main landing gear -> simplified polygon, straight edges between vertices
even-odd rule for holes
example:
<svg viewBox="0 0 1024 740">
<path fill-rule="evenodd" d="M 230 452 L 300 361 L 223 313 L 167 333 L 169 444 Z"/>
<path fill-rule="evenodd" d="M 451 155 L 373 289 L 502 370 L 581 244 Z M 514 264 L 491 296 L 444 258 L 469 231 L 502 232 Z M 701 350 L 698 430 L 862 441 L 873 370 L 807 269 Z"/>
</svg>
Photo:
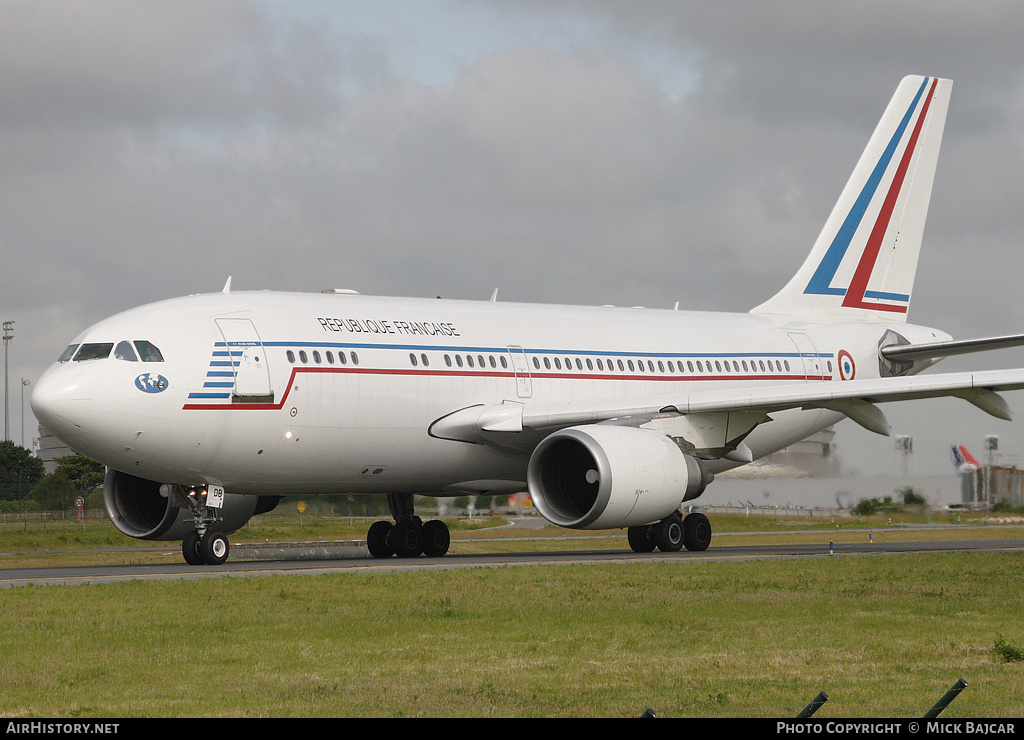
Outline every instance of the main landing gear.
<svg viewBox="0 0 1024 740">
<path fill-rule="evenodd" d="M 414 514 L 412 494 L 388 494 L 387 499 L 395 523 L 384 521 L 378 521 L 371 525 L 367 535 L 367 546 L 370 553 L 374 558 L 386 558 L 396 555 L 402 558 L 411 558 L 423 555 L 430 557 L 440 557 L 447 553 L 450 543 L 450 533 L 446 524 L 438 519 L 424 522 Z"/>
<path fill-rule="evenodd" d="M 712 531 L 708 518 L 703 514 L 695 512 L 688 515 L 684 518 L 677 512 L 654 524 L 630 527 L 627 529 L 628 541 L 632 550 L 638 553 L 650 553 L 656 548 L 664 552 L 676 552 L 684 547 L 691 551 L 702 551 L 707 549 L 711 541 Z"/>
</svg>

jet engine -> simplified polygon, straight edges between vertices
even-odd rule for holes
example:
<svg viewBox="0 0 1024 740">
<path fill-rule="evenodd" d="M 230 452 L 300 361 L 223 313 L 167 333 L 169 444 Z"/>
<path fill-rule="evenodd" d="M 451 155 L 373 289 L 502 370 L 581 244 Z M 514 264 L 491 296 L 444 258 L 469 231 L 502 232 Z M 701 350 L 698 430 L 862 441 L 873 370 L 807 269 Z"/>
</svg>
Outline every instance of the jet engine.
<svg viewBox="0 0 1024 740">
<path fill-rule="evenodd" d="M 527 475 L 528 487 L 533 503 L 544 518 L 559 526 L 576 529 L 598 529 L 637 526 L 659 521 L 678 509 L 680 503 L 700 496 L 713 476 L 698 459 L 683 452 L 670 436 L 642 428 L 610 425 L 588 425 L 568 428 L 551 434 L 538 445 L 530 459 Z"/>
<path fill-rule="evenodd" d="M 122 533 L 138 539 L 151 540 L 182 540 L 187 533 L 196 529 L 192 513 L 188 507 L 176 507 L 168 493 L 169 486 L 108 468 L 104 483 L 104 503 L 113 524 Z M 281 498 L 277 496 L 254 496 L 225 493 L 223 508 L 219 509 L 219 520 L 211 529 L 228 534 L 242 527 L 252 516 L 272 510 Z"/>
</svg>

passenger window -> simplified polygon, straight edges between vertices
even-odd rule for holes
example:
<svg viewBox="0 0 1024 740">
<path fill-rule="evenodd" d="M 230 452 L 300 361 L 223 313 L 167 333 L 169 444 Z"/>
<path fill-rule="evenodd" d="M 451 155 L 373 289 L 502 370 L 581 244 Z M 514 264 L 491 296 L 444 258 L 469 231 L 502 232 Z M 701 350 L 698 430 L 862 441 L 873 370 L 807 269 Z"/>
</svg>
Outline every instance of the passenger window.
<svg viewBox="0 0 1024 740">
<path fill-rule="evenodd" d="M 114 346 L 112 342 L 110 343 L 97 343 L 83 344 L 75 356 L 74 361 L 78 362 L 91 360 L 106 359 L 110 354 Z"/>
<path fill-rule="evenodd" d="M 291 350 L 287 350 L 286 352 L 286 356 L 288 360 L 289 363 L 294 364 L 295 362 L 295 355 L 293 351 Z"/>
<path fill-rule="evenodd" d="M 422 365 L 425 367 L 429 366 L 429 361 L 427 355 L 424 353 L 425 354 L 421 354 L 420 358 L 422 362 Z M 493 358 L 492 361 L 493 363 Z"/>
<path fill-rule="evenodd" d="M 145 340 L 136 340 L 134 343 L 136 350 L 137 348 L 139 358 L 144 362 L 163 362 L 164 358 L 160 350 L 150 342 Z"/>
</svg>

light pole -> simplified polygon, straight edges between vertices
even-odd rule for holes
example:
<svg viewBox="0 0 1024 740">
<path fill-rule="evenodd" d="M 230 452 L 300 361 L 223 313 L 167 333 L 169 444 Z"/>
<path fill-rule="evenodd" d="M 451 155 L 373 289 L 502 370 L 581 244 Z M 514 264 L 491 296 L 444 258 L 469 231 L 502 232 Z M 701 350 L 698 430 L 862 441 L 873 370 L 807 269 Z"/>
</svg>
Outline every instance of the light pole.
<svg viewBox="0 0 1024 740">
<path fill-rule="evenodd" d="M 13 327 L 14 321 L 4 321 L 2 325 L 3 329 L 3 337 L 5 361 L 5 371 L 4 375 L 5 387 L 5 432 L 4 441 L 10 440 L 9 422 L 9 404 L 8 381 L 8 344 L 13 337 Z"/>
<path fill-rule="evenodd" d="M 21 378 L 21 445 L 27 449 L 25 443 L 25 431 L 24 426 L 25 422 L 24 413 L 25 408 L 24 403 L 24 389 L 31 384 L 27 379 Z"/>
</svg>

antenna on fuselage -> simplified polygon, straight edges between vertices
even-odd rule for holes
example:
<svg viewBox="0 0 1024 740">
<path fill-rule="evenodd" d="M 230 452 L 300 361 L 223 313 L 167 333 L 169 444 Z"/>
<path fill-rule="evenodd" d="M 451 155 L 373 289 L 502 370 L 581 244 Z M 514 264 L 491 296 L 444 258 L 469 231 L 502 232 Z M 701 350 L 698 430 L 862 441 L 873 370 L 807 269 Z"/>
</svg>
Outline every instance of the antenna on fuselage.
<svg viewBox="0 0 1024 740">
<path fill-rule="evenodd" d="M 230 291 L 232 278 L 233 277 L 229 276 L 226 282 L 222 291 L 225 295 L 230 294 Z"/>
<path fill-rule="evenodd" d="M 496 287 L 493 292 L 489 301 L 493 303 L 497 301 L 498 290 L 500 290 Z"/>
</svg>

